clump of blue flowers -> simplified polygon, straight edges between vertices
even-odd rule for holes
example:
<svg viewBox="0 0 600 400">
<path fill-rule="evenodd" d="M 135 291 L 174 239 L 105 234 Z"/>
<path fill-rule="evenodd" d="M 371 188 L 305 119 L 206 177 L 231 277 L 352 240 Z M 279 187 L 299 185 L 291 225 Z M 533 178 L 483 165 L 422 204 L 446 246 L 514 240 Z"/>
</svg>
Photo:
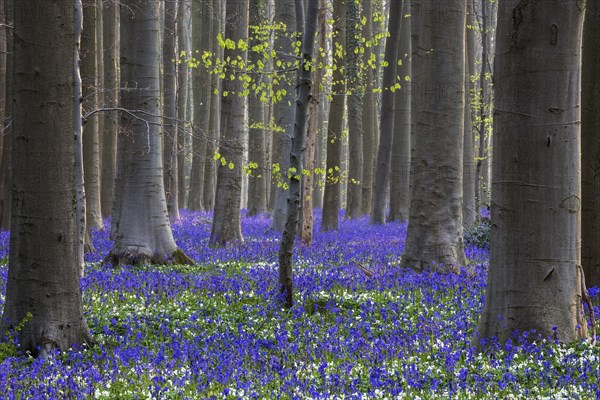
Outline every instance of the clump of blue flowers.
<svg viewBox="0 0 600 400">
<path fill-rule="evenodd" d="M 211 214 L 182 212 L 181 219 L 172 226 L 179 246 L 198 263 L 193 266 L 151 266 L 111 269 L 100 263 L 111 247 L 107 231 L 94 233 L 95 253 L 88 256 L 86 275 L 82 282 L 85 316 L 99 344 L 93 348 L 73 349 L 44 361 L 20 355 L 5 357 L 0 364 L 0 392 L 7 398 L 187 399 L 288 398 L 304 399 L 425 398 L 585 398 L 599 396 L 600 351 L 584 342 L 566 346 L 541 339 L 533 344 L 528 338 L 534 332 L 517 332 L 505 346 L 490 342 L 488 352 L 479 353 L 470 346 L 485 293 L 488 248 L 470 245 L 465 253 L 476 266 L 461 274 L 418 273 L 398 268 L 407 228 L 402 222 L 372 227 L 366 218 L 341 221 L 340 232 L 316 233 L 313 247 L 298 246 L 294 260 L 295 306 L 289 310 L 281 309 L 277 300 L 277 256 L 280 235 L 269 231 L 269 219 L 264 216 L 243 219 L 244 244 L 220 248 L 208 247 Z M 0 286 L 4 294 L 7 266 L 0 267 Z M 598 288 L 590 289 L 595 305 L 598 301 Z M 366 276 L 357 263 L 369 268 L 373 275 Z"/>
</svg>

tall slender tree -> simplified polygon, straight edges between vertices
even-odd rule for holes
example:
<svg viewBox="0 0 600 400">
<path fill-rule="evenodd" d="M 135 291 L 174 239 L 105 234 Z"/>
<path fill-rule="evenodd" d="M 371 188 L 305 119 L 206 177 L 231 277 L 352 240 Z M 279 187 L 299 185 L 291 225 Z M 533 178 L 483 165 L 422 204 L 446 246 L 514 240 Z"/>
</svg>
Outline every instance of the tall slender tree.
<svg viewBox="0 0 600 400">
<path fill-rule="evenodd" d="M 325 58 L 326 38 L 326 25 L 327 21 L 325 4 L 325 0 L 319 0 L 318 24 L 317 33 L 318 37 L 317 54 L 315 65 L 314 79 L 312 93 L 308 107 L 307 128 L 307 148 L 305 156 L 305 164 L 310 173 L 305 175 L 303 179 L 302 230 L 301 234 L 304 245 L 310 245 L 312 241 L 313 231 L 313 198 L 315 179 L 317 177 L 316 170 L 320 166 L 315 156 L 316 151 L 317 135 L 319 124 L 320 106 L 322 99 L 322 91 L 321 87 L 323 83 Z"/>
<path fill-rule="evenodd" d="M 76 218 L 77 190 L 75 186 L 77 157 L 81 157 L 81 83 L 79 75 L 79 43 L 82 26 L 81 1 L 58 0 L 49 7 L 40 7 L 37 1 L 15 1 L 14 6 L 14 35 L 19 39 L 14 46 L 14 80 L 15 84 L 13 206 L 10 245 L 9 269 L 3 319 L 10 328 L 29 318 L 31 319 L 17 332 L 21 351 L 44 356 L 54 349 L 66 350 L 70 347 L 93 341 L 83 316 L 82 295 L 79 283 L 81 244 L 79 240 L 79 225 Z"/>
<path fill-rule="evenodd" d="M 403 1 L 392 1 L 390 5 L 389 36 L 386 42 L 385 53 L 386 66 L 383 71 L 383 86 L 381 120 L 381 135 L 377 152 L 377 157 L 371 214 L 371 224 L 384 224 L 386 217 L 386 206 L 389 193 L 389 178 L 394 130 L 394 116 L 395 98 L 394 94 L 397 74 L 398 46 L 402 23 L 402 13 Z"/>
<path fill-rule="evenodd" d="M 162 48 L 163 52 L 162 57 L 163 97 L 162 113 L 163 119 L 163 170 L 164 184 L 168 211 L 171 218 L 179 218 L 178 199 L 179 190 L 178 183 L 178 163 L 177 154 L 178 148 L 177 119 L 178 115 L 177 110 L 177 30 L 176 26 L 177 22 L 178 0 L 170 0 L 165 2 Z"/>
<path fill-rule="evenodd" d="M 362 198 L 361 202 L 362 210 L 362 214 L 370 214 L 372 201 L 373 175 L 373 171 L 375 155 L 374 142 L 377 122 L 376 115 L 376 105 L 374 91 L 374 67 L 371 57 L 375 55 L 374 49 L 375 43 L 373 36 L 373 9 L 371 0 L 364 0 L 362 3 L 362 11 L 365 23 L 363 29 L 363 35 L 367 41 L 366 42 L 363 57 L 363 64 L 366 66 L 364 86 L 365 90 L 362 108 L 363 132 L 363 162 L 362 185 Z"/>
<path fill-rule="evenodd" d="M 363 121 L 362 116 L 363 98 L 362 59 L 361 51 L 362 43 L 361 3 L 357 0 L 348 0 L 346 13 L 347 23 L 346 46 L 347 68 L 347 93 L 348 129 L 349 150 L 348 163 L 348 182 L 346 206 L 346 216 L 350 218 L 360 217 L 362 210 L 363 148 Z"/>
<path fill-rule="evenodd" d="M 13 136 L 12 127 L 12 86 L 13 76 L 12 72 L 13 60 L 13 51 L 6 53 L 6 65 L 5 108 L 4 117 L 0 122 L 1 133 L 3 137 L 2 150 L 0 165 L 0 230 L 3 231 L 9 230 L 10 226 L 12 185 L 12 141 Z M 12 25 L 13 15 L 14 0 L 5 0 L 5 17 L 6 27 Z M 6 29 L 6 49 L 12 49 L 13 37 L 13 29 Z"/>
<path fill-rule="evenodd" d="M 487 124 L 490 102 L 490 89 L 489 74 L 491 73 L 490 66 L 490 51 L 491 39 L 489 29 L 489 25 L 490 19 L 488 11 L 490 0 L 481 0 L 480 14 L 481 13 L 479 28 L 481 34 L 482 54 L 481 67 L 479 73 L 479 109 L 478 116 L 479 120 L 478 157 L 477 155 L 475 183 L 476 184 L 475 201 L 475 206 L 478 211 L 483 203 L 484 193 L 488 188 L 487 178 L 484 170 L 489 157 L 488 147 L 489 143 L 489 133 L 487 129 L 488 123 Z"/>
<path fill-rule="evenodd" d="M 347 0 L 333 0 L 333 13 L 335 20 L 333 27 L 333 43 L 332 47 L 333 55 L 333 63 L 336 67 L 333 72 L 332 81 L 332 99 L 329 113 L 327 133 L 327 148 L 326 171 L 321 230 L 326 231 L 338 230 L 338 215 L 341 204 L 341 197 L 343 126 L 346 93 L 345 68 L 345 56 L 344 52 L 346 29 L 346 12 Z"/>
<path fill-rule="evenodd" d="M 289 160 L 287 156 L 291 150 L 291 139 L 293 135 L 294 119 L 294 83 L 295 71 L 285 73 L 279 80 L 281 84 L 275 85 L 275 89 L 281 93 L 280 99 L 274 104 L 274 112 L 278 128 L 274 133 L 274 158 L 273 162 L 279 164 L 282 179 L 273 179 L 276 189 L 274 195 L 272 221 L 271 228 L 279 232 L 283 232 L 287 214 L 287 171 L 289 167 Z M 295 52 L 294 48 L 296 27 L 295 0 L 277 0 L 275 4 L 275 22 L 283 24 L 284 30 L 279 32 L 274 42 L 274 48 L 277 53 L 277 61 L 287 69 L 291 70 L 295 62 Z"/>
<path fill-rule="evenodd" d="M 249 177 L 248 200 L 248 215 L 254 215 L 267 212 L 267 207 L 268 181 L 265 173 L 267 169 L 266 160 L 266 137 L 267 131 L 265 128 L 265 105 L 258 93 L 252 90 L 248 98 L 249 118 L 249 133 L 248 156 L 249 162 L 253 163 L 252 173 Z M 250 41 L 249 45 L 250 49 L 258 45 L 262 42 L 262 25 L 266 22 L 267 5 L 265 0 L 252 0 L 250 7 Z M 263 56 L 262 52 L 254 51 L 250 51 L 248 56 L 250 65 L 257 65 L 259 61 Z M 264 78 L 260 75 L 259 79 Z"/>
<path fill-rule="evenodd" d="M 303 155 L 306 138 L 306 123 L 308 107 L 310 100 L 312 85 L 312 68 L 315 30 L 317 25 L 319 0 L 309 0 L 306 23 L 303 35 L 301 75 L 296 103 L 294 133 L 290 155 L 290 184 L 288 201 L 286 225 L 282 237 L 279 255 L 279 282 L 281 286 L 281 292 L 284 296 L 284 305 L 291 309 L 293 302 L 292 258 L 294 243 L 299 223 L 301 203 L 301 184 L 303 164 Z"/>
<path fill-rule="evenodd" d="M 129 111 L 122 113 L 121 126 L 124 132 L 119 135 L 116 196 L 112 217 L 115 239 L 109 258 L 113 264 L 158 263 L 190 263 L 191 261 L 177 246 L 172 235 L 164 190 L 160 118 L 159 51 L 159 4 L 152 0 L 123 0 L 121 4 L 121 83 L 129 90 L 123 90 L 120 97 L 121 108 Z"/>
<path fill-rule="evenodd" d="M 103 228 L 101 211 L 100 188 L 100 165 L 99 142 L 99 114 L 95 113 L 86 119 L 83 136 L 84 174 L 85 178 L 86 204 L 86 223 L 89 228 Z M 97 52 L 96 50 L 98 41 L 96 27 L 97 0 L 83 0 L 84 23 L 81 41 L 81 68 L 83 96 L 83 113 L 87 114 L 95 111 L 99 108 L 98 97 Z"/>
<path fill-rule="evenodd" d="M 179 5 L 177 23 L 177 33 L 179 53 L 177 56 L 177 112 L 178 116 L 177 125 L 177 140 L 178 204 L 179 210 L 187 207 L 187 190 L 185 169 L 187 165 L 186 156 L 188 152 L 189 139 L 191 135 L 190 112 L 193 99 L 192 91 L 189 90 L 190 85 L 191 69 L 189 63 L 184 61 L 192 55 L 191 33 L 192 29 L 191 12 L 192 4 L 192 0 L 179 0 Z"/>
<path fill-rule="evenodd" d="M 475 74 L 475 15 L 474 0 L 468 0 L 467 5 L 466 46 L 465 57 L 465 114 L 464 129 L 463 152 L 463 223 L 465 227 L 472 226 L 476 219 L 477 213 L 475 202 L 475 192 L 476 188 L 475 173 L 475 157 L 473 119 L 471 97 L 474 91 L 474 85 L 471 80 L 471 75 Z"/>
<path fill-rule="evenodd" d="M 116 111 L 118 104 L 120 79 L 119 74 L 119 7 L 115 2 L 105 1 L 103 9 L 104 16 L 103 20 L 104 26 L 103 37 L 105 53 L 104 62 L 104 101 L 105 107 L 113 110 L 105 113 L 104 127 L 101 140 L 102 145 L 101 158 L 101 197 L 102 217 L 108 217 L 111 213 L 114 194 L 117 144 L 117 135 L 119 128 L 119 115 Z"/>
<path fill-rule="evenodd" d="M 188 208 L 192 210 L 203 210 L 204 171 L 209 122 L 211 97 L 210 88 L 210 70 L 201 62 L 192 75 L 192 81 L 195 105 L 193 110 L 194 130 L 192 140 L 192 166 L 190 180 L 190 188 L 188 202 Z M 196 2 L 193 6 L 192 46 L 195 50 L 194 57 L 200 58 L 204 51 L 208 51 L 212 34 L 212 29 L 215 22 L 210 11 L 211 5 L 204 2 Z"/>
<path fill-rule="evenodd" d="M 411 76 L 411 21 L 408 2 L 404 2 L 402 11 L 400 37 L 397 44 L 398 48 L 397 75 L 400 80 L 400 88 L 396 88 L 394 92 L 394 122 L 393 139 L 390 172 L 390 200 L 389 213 L 386 221 L 406 221 L 408 218 L 410 202 L 410 175 L 411 153 L 411 91 L 406 78 Z"/>
<path fill-rule="evenodd" d="M 466 262 L 463 245 L 462 194 L 462 180 L 464 112 L 464 59 L 466 14 L 463 2 L 423 1 L 420 5 L 420 47 L 413 65 L 419 72 L 419 82 L 416 143 L 409 220 L 405 248 L 402 258 L 402 266 L 419 270 L 428 269 L 447 271 L 455 271 Z"/>
<path fill-rule="evenodd" d="M 584 12 L 581 2 L 574 1 L 549 0 L 543 3 L 501 1 L 499 5 L 495 75 L 494 161 L 491 237 L 492 247 L 484 309 L 480 317 L 478 331 L 480 339 L 495 337 L 504 342 L 515 329 L 522 331 L 533 330 L 544 337 L 557 337 L 563 342 L 572 342 L 587 335 L 582 307 L 583 279 L 580 265 L 580 209 L 581 205 L 580 170 L 580 100 L 581 42 Z"/>
<path fill-rule="evenodd" d="M 205 153 L 203 200 L 203 207 L 207 210 L 214 210 L 216 190 L 216 177 L 217 165 L 214 159 L 216 149 L 220 134 L 221 104 L 220 97 L 220 83 L 217 74 L 212 74 L 210 81 L 211 84 L 210 89 L 211 94 L 208 127 L 208 135 Z M 211 34 L 209 43 L 212 53 L 222 59 L 224 51 L 215 38 L 224 28 L 224 21 L 222 17 L 224 8 L 221 0 L 213 0 L 208 15 L 213 22 L 211 25 Z"/>
<path fill-rule="evenodd" d="M 246 98 L 240 95 L 243 91 L 243 76 L 233 68 L 227 67 L 225 78 L 222 83 L 221 108 L 221 132 L 218 152 L 225 161 L 218 166 L 214 216 L 212 226 L 210 242 L 219 245 L 223 245 L 229 242 L 243 240 L 241 229 L 241 209 L 242 167 L 246 124 L 244 112 Z M 248 42 L 248 19 L 249 5 L 248 0 L 227 0 L 226 7 L 225 38 L 230 39 L 233 43 Z M 247 61 L 247 49 L 243 46 L 237 46 L 233 49 L 229 47 L 225 48 L 224 58 L 237 61 L 239 65 L 245 65 Z"/>
</svg>

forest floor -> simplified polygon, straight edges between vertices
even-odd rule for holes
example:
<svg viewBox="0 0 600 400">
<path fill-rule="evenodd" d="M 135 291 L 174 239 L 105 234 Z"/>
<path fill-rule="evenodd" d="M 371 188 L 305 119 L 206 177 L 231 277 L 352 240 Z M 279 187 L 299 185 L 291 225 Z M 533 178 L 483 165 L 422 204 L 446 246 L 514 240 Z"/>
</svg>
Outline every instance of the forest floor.
<svg viewBox="0 0 600 400">
<path fill-rule="evenodd" d="M 581 342 L 567 346 L 543 339 L 533 344 L 523 338 L 532 332 L 517 333 L 505 347 L 491 344 L 490 351 L 481 354 L 470 346 L 484 299 L 488 250 L 471 245 L 465 249 L 471 264 L 460 274 L 419 273 L 398 268 L 406 231 L 406 223 L 391 223 L 384 226 L 370 226 L 367 218 L 340 221 L 340 232 L 321 233 L 316 229 L 314 243 L 309 247 L 297 245 L 294 261 L 295 306 L 290 310 L 282 310 L 277 300 L 277 263 L 280 234 L 269 231 L 269 218 L 262 216 L 243 219 L 244 244 L 221 248 L 209 247 L 211 214 L 182 212 L 181 219 L 172 225 L 178 245 L 198 264 L 191 266 L 150 266 L 115 269 L 99 263 L 110 249 L 107 230 L 94 233 L 95 253 L 88 255 L 86 275 L 82 282 L 85 315 L 98 345 L 92 348 L 74 349 L 45 361 L 25 356 L 0 357 L 0 397 L 8 399 L 35 398 L 167 399 L 232 398 L 364 399 L 369 398 L 600 398 L 600 347 Z M 6 258 L 8 234 L 0 234 L 0 291 L 4 293 L 7 273 Z M 596 306 L 600 300 L 597 287 L 589 289 Z M 375 273 L 367 277 L 359 267 L 359 263 Z"/>
</svg>

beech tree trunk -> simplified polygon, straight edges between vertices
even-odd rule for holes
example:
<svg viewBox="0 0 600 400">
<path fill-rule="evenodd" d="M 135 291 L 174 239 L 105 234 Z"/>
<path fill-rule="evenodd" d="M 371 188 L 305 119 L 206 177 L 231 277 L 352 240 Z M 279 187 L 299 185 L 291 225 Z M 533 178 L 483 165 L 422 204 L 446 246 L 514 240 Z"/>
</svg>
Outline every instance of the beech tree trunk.
<svg viewBox="0 0 600 400">
<path fill-rule="evenodd" d="M 410 175 L 411 153 L 411 92 L 409 82 L 404 78 L 411 75 L 411 19 L 405 16 L 410 12 L 407 2 L 404 2 L 402 14 L 400 36 L 398 42 L 398 58 L 397 75 L 400 80 L 401 88 L 394 91 L 394 122 L 393 139 L 390 174 L 390 209 L 386 221 L 408 221 L 410 202 Z"/>
<path fill-rule="evenodd" d="M 76 147 L 81 148 L 81 109 L 79 97 L 73 95 L 81 90 L 78 67 L 79 59 L 79 42 L 82 24 L 81 1 L 60 0 L 43 7 L 32 1 L 15 1 L 14 6 L 14 35 L 21 40 L 15 41 L 14 54 L 15 113 L 14 118 L 14 183 L 8 280 L 3 318 L 3 330 L 27 321 L 17 333 L 21 351 L 44 356 L 53 349 L 66 350 L 70 347 L 92 341 L 83 315 L 81 291 L 79 282 L 81 245 L 75 209 L 77 190 L 74 184 L 76 177 Z"/>
<path fill-rule="evenodd" d="M 292 148 L 290 154 L 290 167 L 291 171 L 286 223 L 280 246 L 279 257 L 279 282 L 285 306 L 290 309 L 293 304 L 292 260 L 294 244 L 299 223 L 301 200 L 301 186 L 303 163 L 303 156 L 306 139 L 306 123 L 308 107 L 311 95 L 312 83 L 312 73 L 310 67 L 313 59 L 314 39 L 317 24 L 319 0 L 309 0 L 305 29 L 303 34 L 301 76 L 296 104 L 296 110 Z"/>
<path fill-rule="evenodd" d="M 321 231 L 327 231 L 338 230 L 338 213 L 341 206 L 341 188 L 342 168 L 343 124 L 345 104 L 346 80 L 344 71 L 345 65 L 345 59 L 344 50 L 346 30 L 346 0 L 333 0 L 333 13 L 335 20 L 333 27 L 333 52 L 332 61 L 336 68 L 333 72 L 332 81 L 332 93 L 333 97 L 329 111 L 327 141 L 327 150 L 325 183 L 322 218 Z"/>
<path fill-rule="evenodd" d="M 598 172 L 600 168 L 600 112 L 600 78 L 598 74 L 598 65 L 600 65 L 600 5 L 597 1 L 589 0 L 586 7 L 583 40 L 583 50 L 581 90 L 582 100 L 582 146 L 581 150 L 582 196 L 582 264 L 585 274 L 587 287 L 600 286 L 600 176 Z"/>
<path fill-rule="evenodd" d="M 348 181 L 346 203 L 346 218 L 356 218 L 360 216 L 362 211 L 363 147 L 363 122 L 362 117 L 363 97 L 363 81 L 360 69 L 362 39 L 360 3 L 352 0 L 347 3 L 347 23 L 346 46 L 347 68 L 346 67 L 347 83 L 348 141 L 349 152 L 348 161 Z"/>
<path fill-rule="evenodd" d="M 251 174 L 248 178 L 248 215 L 255 215 L 267 212 L 267 196 L 269 188 L 269 181 L 267 180 L 266 171 L 268 167 L 266 163 L 266 136 L 267 132 L 265 128 L 265 104 L 261 101 L 259 93 L 256 93 L 251 90 L 248 98 L 249 116 L 249 134 L 248 157 L 249 163 L 255 164 L 256 168 L 251 168 Z M 252 0 L 250 7 L 250 23 L 251 27 L 257 27 L 266 22 L 266 9 L 267 5 L 265 0 Z M 254 46 L 259 45 L 262 41 L 258 35 L 258 31 L 254 32 L 252 28 L 250 30 L 250 41 L 249 46 L 251 50 Z M 255 51 L 250 51 L 249 56 L 249 63 L 256 66 L 258 62 L 264 56 L 260 53 Z M 263 76 L 256 77 L 261 80 Z"/>
<path fill-rule="evenodd" d="M 105 54 L 104 61 L 104 80 L 105 84 L 104 93 L 105 107 L 115 109 L 119 103 L 119 85 L 120 81 L 119 72 L 119 8 L 114 2 L 104 2 L 104 16 L 103 20 L 104 26 L 103 32 Z M 117 145 L 119 115 L 115 110 L 105 113 L 104 126 L 102 133 L 101 196 L 102 217 L 108 217 L 111 213 L 114 194 Z"/>
<path fill-rule="evenodd" d="M 245 132 L 245 121 L 244 117 L 245 97 L 239 96 L 243 91 L 243 84 L 234 71 L 229 70 L 225 72 L 226 77 L 222 82 L 221 109 L 221 131 L 219 153 L 226 160 L 224 165 L 219 162 L 217 174 L 217 183 L 215 199 L 215 208 L 210 240 L 211 244 L 224 245 L 230 242 L 242 241 L 241 222 L 241 206 L 242 172 Z M 226 7 L 225 37 L 236 43 L 248 40 L 248 0 L 227 0 Z M 233 49 L 227 48 L 224 53 L 224 59 L 241 60 L 246 64 L 247 58 L 247 50 L 237 47 Z M 232 75 L 236 76 L 233 80 L 228 77 Z"/>
<path fill-rule="evenodd" d="M 213 74 L 210 81 L 211 82 L 210 91 L 211 95 L 210 104 L 210 111 L 204 171 L 203 206 L 206 210 L 214 210 L 216 187 L 216 177 L 217 163 L 214 159 L 214 155 L 217 148 L 217 144 L 220 134 L 221 104 L 219 92 L 219 79 L 217 75 Z M 219 45 L 216 39 L 218 33 L 222 32 L 224 28 L 223 17 L 223 3 L 219 0 L 213 0 L 212 8 L 208 12 L 212 22 L 211 26 L 210 47 L 212 52 L 222 59 L 224 51 Z M 210 14 L 211 10 L 214 14 Z"/>
<path fill-rule="evenodd" d="M 489 108 L 490 96 L 490 89 L 488 81 L 487 74 L 491 72 L 489 67 L 490 41 L 488 29 L 489 29 L 488 2 L 491 0 L 481 0 L 481 22 L 480 26 L 482 49 L 482 57 L 481 68 L 479 72 L 479 99 L 480 103 L 479 112 L 479 123 L 478 154 L 476 165 L 476 174 L 475 178 L 476 182 L 475 203 L 477 213 L 485 203 L 483 202 L 484 193 L 488 188 L 488 180 L 484 170 L 489 156 L 487 149 L 489 143 L 488 132 L 486 132 L 486 120 L 488 117 L 487 112 L 492 112 Z"/>
<path fill-rule="evenodd" d="M 86 218 L 87 228 L 102 228 L 103 224 L 101 211 L 100 190 L 100 163 L 99 140 L 99 114 L 93 114 L 85 120 L 83 135 L 83 145 L 86 209 Z M 83 0 L 84 22 L 81 43 L 81 67 L 83 102 L 83 111 L 84 115 L 98 109 L 98 96 L 97 55 L 96 46 L 98 39 L 96 35 L 96 0 Z"/>
<path fill-rule="evenodd" d="M 13 94 L 12 87 L 13 78 L 12 69 L 14 57 L 12 50 L 6 57 L 5 116 L 0 122 L 1 132 L 3 137 L 2 150 L 0 165 L 0 231 L 5 231 L 10 229 L 11 217 L 12 175 L 12 141 L 13 136 L 12 121 L 13 102 L 12 99 Z M 13 12 L 14 4 L 13 0 L 6 0 L 4 4 L 6 5 L 5 12 L 5 20 L 7 25 L 12 25 L 13 21 Z M 6 29 L 6 49 L 12 49 L 13 37 L 13 29 Z"/>
<path fill-rule="evenodd" d="M 405 246 L 401 265 L 418 270 L 457 271 L 465 264 L 463 241 L 462 196 L 464 108 L 465 101 L 464 90 L 464 61 L 466 12 L 463 2 L 450 3 L 422 1 L 420 5 L 420 46 L 413 67 L 419 71 L 419 83 L 416 142 L 410 212 Z"/>
<path fill-rule="evenodd" d="M 160 118 L 159 47 L 159 5 L 153 0 L 123 0 L 121 7 L 121 85 L 135 90 L 124 90 L 120 98 L 121 108 L 134 111 L 121 113 L 121 126 L 124 131 L 119 137 L 118 169 L 115 207 L 112 219 L 116 236 L 109 258 L 114 265 L 148 263 L 191 263 L 191 261 L 175 244 L 170 226 L 164 188 Z"/>
<path fill-rule="evenodd" d="M 580 99 L 581 43 L 584 9 L 578 1 L 549 0 L 542 3 L 500 1 L 495 68 L 494 168 L 492 186 L 491 256 L 484 310 L 480 317 L 478 329 L 480 339 L 496 337 L 503 343 L 515 329 L 521 331 L 536 330 L 531 340 L 537 340 L 537 336 L 557 338 L 562 342 L 568 343 L 587 336 L 587 323 L 583 320 L 580 251 L 581 190 L 580 185 Z"/>
<path fill-rule="evenodd" d="M 205 160 L 208 135 L 211 96 L 210 91 L 210 70 L 202 63 L 193 71 L 192 78 L 195 105 L 193 118 L 194 126 L 192 141 L 192 166 L 190 180 L 190 188 L 188 202 L 188 209 L 200 211 L 204 210 L 203 203 L 204 177 Z M 193 5 L 193 22 L 192 47 L 200 52 L 193 54 L 196 59 L 201 60 L 202 53 L 209 50 L 213 21 L 210 5 L 205 2 L 200 2 Z"/>
<path fill-rule="evenodd" d="M 165 2 L 163 38 L 162 45 L 163 52 L 162 57 L 163 69 L 162 73 L 163 81 L 163 105 L 162 109 L 163 121 L 163 160 L 164 170 L 163 174 L 167 207 L 170 218 L 179 218 L 178 199 L 178 167 L 177 152 L 178 148 L 177 119 L 177 61 L 177 32 L 176 27 L 178 4 L 178 0 L 170 0 Z"/>
<path fill-rule="evenodd" d="M 178 60 L 177 69 L 177 113 L 178 117 L 177 124 L 177 159 L 178 209 L 184 209 L 187 205 L 187 193 L 185 169 L 187 165 L 186 156 L 189 150 L 186 145 L 189 141 L 191 133 L 191 116 L 189 104 L 192 100 L 191 92 L 189 88 L 191 69 L 189 65 L 186 61 L 188 57 L 192 56 L 191 35 L 192 28 L 191 19 L 191 12 L 192 2 L 189 0 L 179 0 L 178 18 L 176 23 L 177 29 L 177 37 L 179 49 L 176 59 Z M 182 58 L 181 54 L 182 52 L 186 53 Z"/>
<path fill-rule="evenodd" d="M 7 62 L 7 20 L 5 6 L 5 2 L 0 0 L 0 165 L 2 159 L 4 136 L 4 131 L 2 123 L 5 119 L 6 99 Z"/>
<path fill-rule="evenodd" d="M 314 205 L 313 198 L 315 180 L 320 178 L 316 173 L 315 169 L 321 166 L 315 156 L 318 130 L 319 126 L 320 105 L 322 100 L 322 91 L 321 87 L 323 82 L 324 72 L 326 40 L 326 15 L 325 0 L 318 0 L 318 23 L 317 33 L 318 37 L 317 48 L 318 52 L 315 63 L 316 67 L 314 74 L 314 81 L 308 107 L 307 127 L 307 147 L 305 156 L 306 166 L 310 173 L 304 176 L 303 189 L 304 187 L 302 210 L 302 241 L 305 245 L 310 246 L 312 242 L 313 232 L 313 209 Z"/>
<path fill-rule="evenodd" d="M 476 20 L 474 4 L 474 0 L 468 0 L 467 7 L 466 46 L 465 57 L 465 114 L 464 129 L 463 152 L 463 223 L 465 227 L 471 227 L 475 222 L 478 211 L 476 210 L 475 199 L 476 182 L 475 177 L 475 157 L 473 120 L 471 98 L 474 89 L 474 85 L 471 81 L 471 77 L 475 72 L 475 35 L 474 26 L 476 26 Z"/>
<path fill-rule="evenodd" d="M 397 82 L 398 46 L 402 22 L 402 13 L 403 1 L 392 1 L 390 5 L 389 31 L 390 35 L 386 41 L 385 50 L 385 60 L 387 64 L 383 71 L 383 88 L 381 114 L 381 133 L 377 155 L 371 214 L 371 224 L 384 224 L 386 219 L 386 205 L 389 192 L 389 178 L 394 131 L 395 87 Z"/>
<path fill-rule="evenodd" d="M 363 14 L 366 23 L 363 27 L 363 35 L 370 45 L 365 46 L 363 57 L 363 63 L 365 67 L 364 96 L 362 107 L 363 133 L 363 162 L 362 185 L 362 197 L 361 202 L 362 210 L 362 214 L 371 214 L 373 178 L 375 152 L 374 144 L 377 121 L 375 117 L 376 113 L 376 109 L 375 94 L 373 93 L 374 85 L 375 65 L 371 65 L 369 62 L 374 52 L 373 27 L 373 10 L 371 0 L 363 0 L 362 5 Z"/>
<path fill-rule="evenodd" d="M 274 106 L 274 111 L 277 127 L 284 131 L 274 133 L 275 140 L 274 163 L 279 163 L 281 178 L 274 177 L 276 187 L 274 197 L 271 229 L 282 233 L 286 220 L 287 212 L 286 208 L 288 195 L 286 188 L 288 182 L 287 173 L 289 166 L 289 160 L 287 156 L 290 152 L 294 126 L 295 77 L 296 72 L 287 72 L 280 78 L 281 84 L 274 87 L 275 91 L 284 91 Z M 285 31 L 278 32 L 274 44 L 274 48 L 277 53 L 277 59 L 282 62 L 282 66 L 277 69 L 291 69 L 296 63 L 293 44 L 296 40 L 294 34 L 296 27 L 295 0 L 277 0 L 275 4 L 275 22 L 285 24 Z"/>
</svg>

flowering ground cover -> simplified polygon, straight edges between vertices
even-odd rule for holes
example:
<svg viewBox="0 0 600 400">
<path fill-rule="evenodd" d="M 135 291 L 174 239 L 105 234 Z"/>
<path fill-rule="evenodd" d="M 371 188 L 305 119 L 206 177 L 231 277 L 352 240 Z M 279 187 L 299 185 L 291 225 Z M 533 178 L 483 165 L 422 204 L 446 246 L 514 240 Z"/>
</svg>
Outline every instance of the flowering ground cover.
<svg viewBox="0 0 600 400">
<path fill-rule="evenodd" d="M 484 298 L 488 250 L 469 246 L 466 251 L 471 263 L 460 275 L 420 274 L 398 268 L 407 225 L 398 223 L 372 227 L 366 218 L 342 221 L 338 233 L 318 233 L 312 247 L 297 247 L 294 264 L 295 306 L 290 310 L 282 310 L 276 301 L 278 235 L 270 231 L 267 217 L 243 218 L 243 228 L 245 244 L 220 248 L 208 247 L 211 214 L 185 212 L 173 228 L 177 243 L 198 263 L 193 266 L 166 266 L 154 265 L 116 269 L 100 264 L 111 246 L 105 231 L 94 234 L 96 253 L 89 255 L 86 275 L 82 282 L 86 320 L 99 344 L 92 348 L 73 349 L 48 361 L 10 354 L 11 341 L 0 346 L 0 397 L 10 399 L 35 398 L 167 399 L 224 398 L 346 398 L 600 398 L 600 349 L 583 342 L 567 346 L 543 339 L 533 344 L 523 338 L 533 332 L 515 333 L 513 341 L 502 347 L 490 343 L 490 351 L 478 354 L 470 345 Z M 0 290 L 4 293 L 7 270 L 6 262 L 7 234 L 0 235 Z M 368 278 L 357 266 L 358 262 L 376 272 Z M 591 288 L 594 304 L 598 304 L 598 289 Z"/>
</svg>

